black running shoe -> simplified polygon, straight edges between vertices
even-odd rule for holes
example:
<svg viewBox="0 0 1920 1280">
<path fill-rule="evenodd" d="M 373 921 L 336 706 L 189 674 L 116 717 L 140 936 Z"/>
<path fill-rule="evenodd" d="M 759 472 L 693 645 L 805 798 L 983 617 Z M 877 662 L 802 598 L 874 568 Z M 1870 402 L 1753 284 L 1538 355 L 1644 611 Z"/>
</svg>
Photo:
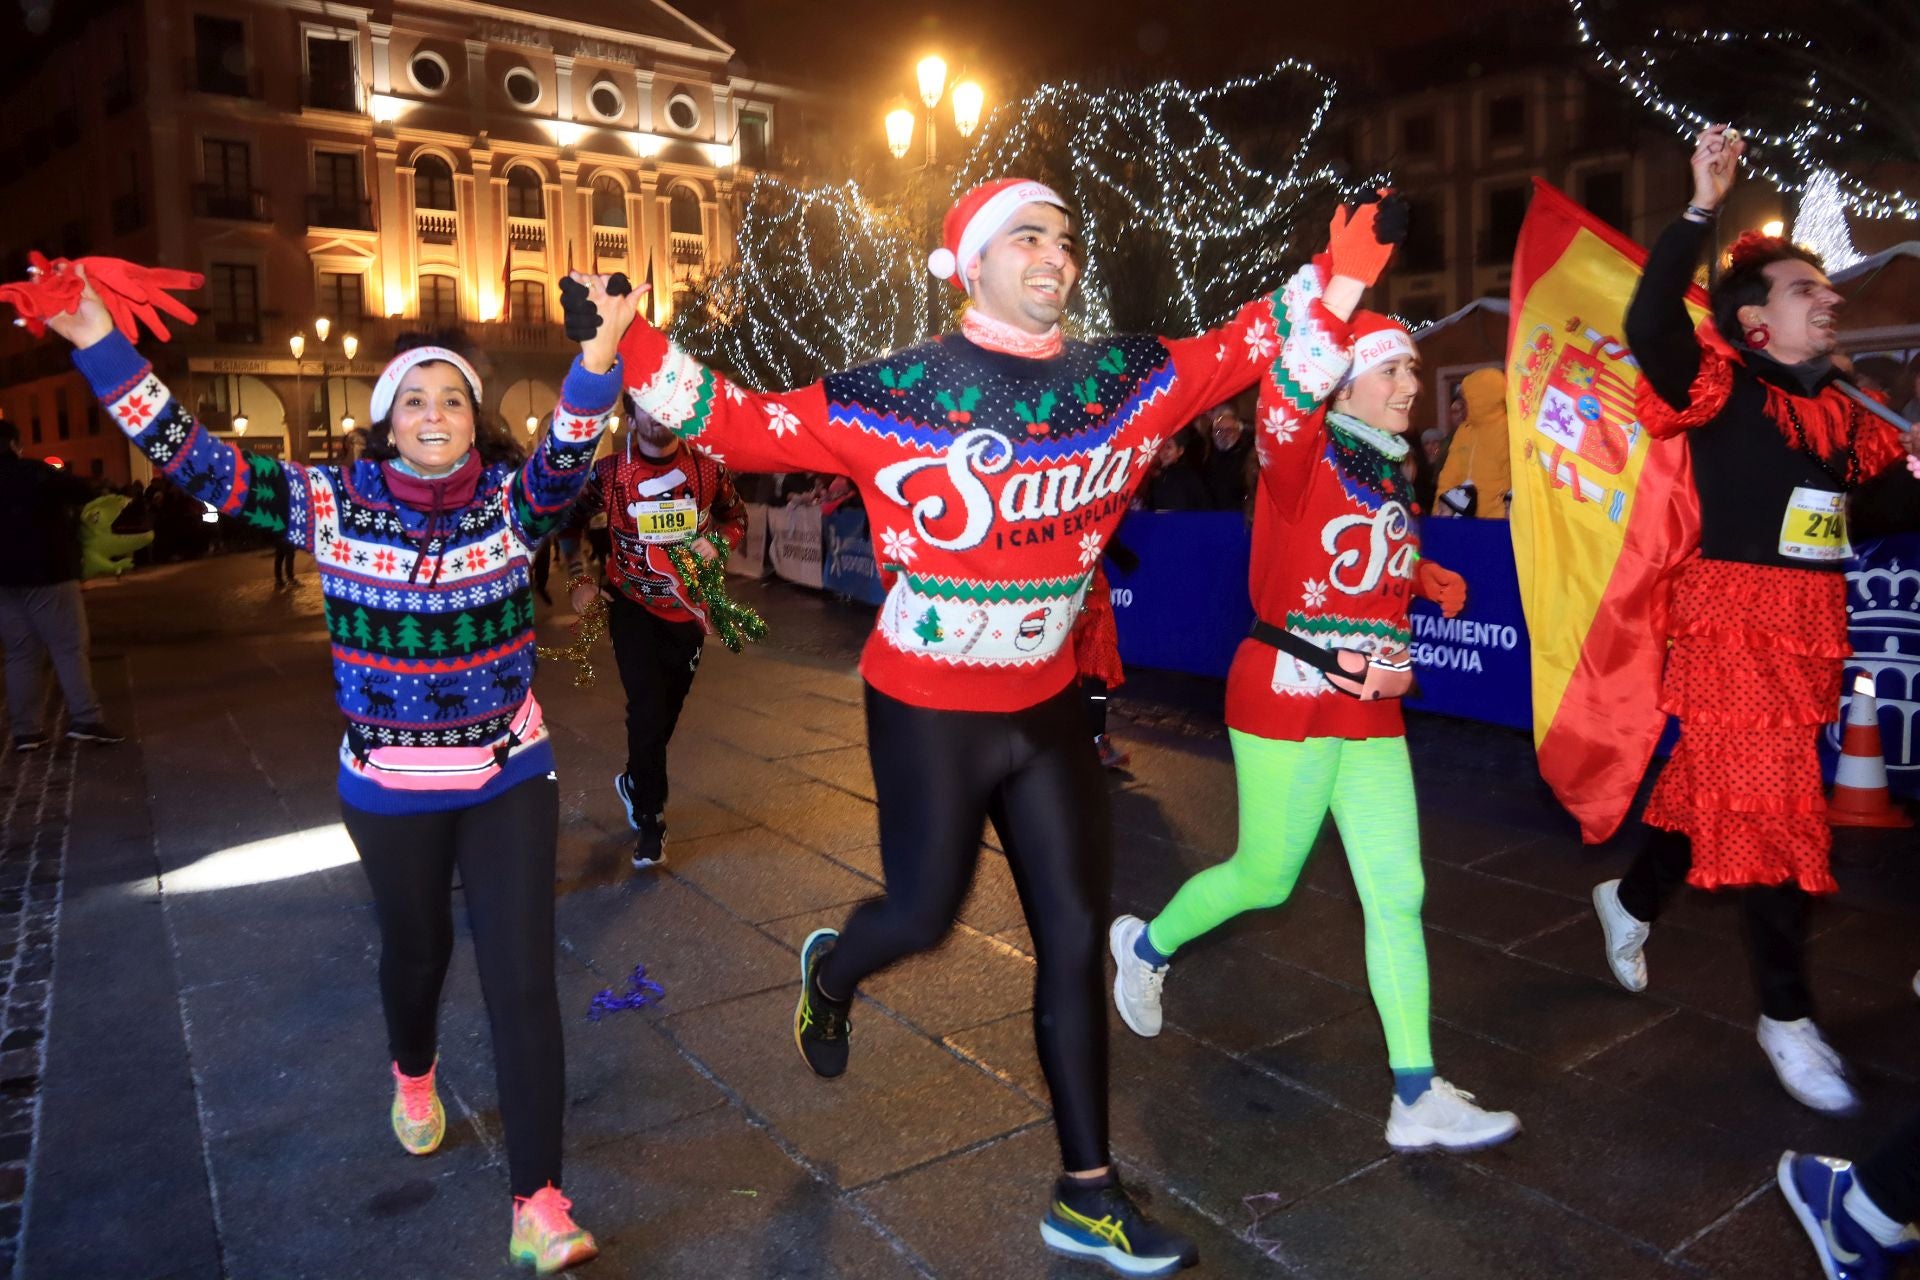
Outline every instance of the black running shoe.
<svg viewBox="0 0 1920 1280">
<path fill-rule="evenodd" d="M 1100 1262 L 1116 1273 L 1131 1277 L 1162 1277 L 1198 1263 L 1198 1250 L 1194 1242 L 1149 1220 L 1111 1176 L 1103 1185 L 1088 1187 L 1063 1176 L 1057 1184 L 1049 1210 L 1040 1227 L 1043 1240 L 1053 1252 Z"/>
<path fill-rule="evenodd" d="M 850 1030 L 850 1002 L 833 1002 L 819 992 L 815 978 L 818 967 L 839 937 L 837 930 L 822 928 L 810 934 L 803 945 L 801 960 L 803 982 L 794 1017 L 795 1043 L 807 1065 L 819 1076 L 833 1078 L 843 1074 L 848 1063 Z"/>
<path fill-rule="evenodd" d="M 638 871 L 660 866 L 665 860 L 664 843 L 666 831 L 666 825 L 661 815 L 641 815 L 635 825 L 638 832 L 636 847 L 632 859 L 632 866 Z"/>
<path fill-rule="evenodd" d="M 13 748 L 17 753 L 26 753 L 38 750 L 46 746 L 48 742 L 48 735 L 40 733 L 14 735 Z"/>
<path fill-rule="evenodd" d="M 124 741 L 124 735 L 115 732 L 100 722 L 71 723 L 66 732 L 67 738 L 78 741 L 106 744 L 117 744 Z"/>
</svg>

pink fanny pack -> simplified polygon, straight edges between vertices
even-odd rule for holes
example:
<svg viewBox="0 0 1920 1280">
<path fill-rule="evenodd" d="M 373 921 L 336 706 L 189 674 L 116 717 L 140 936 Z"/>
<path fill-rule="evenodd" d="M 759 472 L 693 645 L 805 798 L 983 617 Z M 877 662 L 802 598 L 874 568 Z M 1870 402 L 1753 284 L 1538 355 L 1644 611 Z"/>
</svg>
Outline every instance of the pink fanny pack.
<svg viewBox="0 0 1920 1280">
<path fill-rule="evenodd" d="M 383 787 L 396 790 L 425 791 L 464 791 L 481 789 L 500 773 L 507 759 L 518 750 L 536 743 L 545 736 L 543 715 L 537 702 L 530 694 L 523 702 L 505 736 L 491 744 L 436 747 L 383 746 L 357 753 L 353 742 L 358 736 L 351 728 L 342 749 L 343 763 Z"/>
</svg>

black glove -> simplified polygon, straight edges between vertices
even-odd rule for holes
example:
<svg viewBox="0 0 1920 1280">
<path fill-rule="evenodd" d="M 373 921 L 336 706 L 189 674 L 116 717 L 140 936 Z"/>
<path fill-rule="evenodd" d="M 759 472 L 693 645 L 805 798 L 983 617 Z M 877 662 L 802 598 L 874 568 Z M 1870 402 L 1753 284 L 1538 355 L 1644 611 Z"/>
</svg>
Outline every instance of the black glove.
<svg viewBox="0 0 1920 1280">
<path fill-rule="evenodd" d="M 1403 243 L 1408 231 L 1409 209 L 1407 199 L 1397 192 L 1391 192 L 1384 197 L 1377 191 L 1368 191 L 1349 203 L 1356 206 L 1378 202 L 1381 206 L 1376 215 L 1374 230 L 1376 240 L 1381 244 L 1396 245 Z"/>
<path fill-rule="evenodd" d="M 603 321 L 586 285 L 568 276 L 560 282 L 559 288 L 566 336 L 570 341 L 582 343 L 593 338 Z"/>
</svg>

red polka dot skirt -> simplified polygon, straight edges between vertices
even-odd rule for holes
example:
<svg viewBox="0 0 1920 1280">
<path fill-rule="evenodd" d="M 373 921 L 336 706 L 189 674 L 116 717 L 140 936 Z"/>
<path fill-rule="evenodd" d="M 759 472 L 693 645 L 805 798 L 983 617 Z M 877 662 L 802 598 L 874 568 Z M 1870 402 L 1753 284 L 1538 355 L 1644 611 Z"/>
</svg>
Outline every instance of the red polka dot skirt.
<svg viewBox="0 0 1920 1280">
<path fill-rule="evenodd" d="M 1124 673 L 1118 646 L 1117 624 L 1111 601 L 1110 585 L 1103 569 L 1096 568 L 1072 636 L 1076 666 L 1079 676 L 1101 679 L 1111 690 L 1124 684 Z"/>
<path fill-rule="evenodd" d="M 1689 883 L 1704 889 L 1795 882 L 1810 893 L 1834 892 L 1829 860 L 1831 840 L 1816 745 L 1820 727 L 1837 718 L 1843 658 L 1848 655 L 1844 575 L 1698 558 L 1681 568 L 1675 582 L 1669 629 L 1671 648 L 1662 684 L 1662 707 L 1681 721 L 1681 740 L 1654 790 L 1645 816 L 1648 824 L 1688 835 L 1694 851 Z"/>
</svg>

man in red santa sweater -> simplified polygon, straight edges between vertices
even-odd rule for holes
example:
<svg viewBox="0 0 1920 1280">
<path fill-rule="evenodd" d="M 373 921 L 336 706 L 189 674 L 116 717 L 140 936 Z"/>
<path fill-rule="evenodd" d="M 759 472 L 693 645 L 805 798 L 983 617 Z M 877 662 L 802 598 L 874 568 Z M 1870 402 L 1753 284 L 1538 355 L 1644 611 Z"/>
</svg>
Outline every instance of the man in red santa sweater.
<svg viewBox="0 0 1920 1280">
<path fill-rule="evenodd" d="M 819 929 L 804 943 L 794 1037 L 811 1070 L 831 1078 L 847 1068 L 851 998 L 869 974 L 943 939 L 972 879 L 984 819 L 992 820 L 1021 892 L 1037 960 L 1034 1029 L 1065 1166 L 1040 1227 L 1048 1246 L 1135 1275 L 1164 1275 L 1198 1260 L 1194 1243 L 1146 1220 L 1110 1169 L 1101 929 L 1111 876 L 1110 803 L 1079 703 L 1071 634 L 1092 574 L 1157 446 L 1196 414 L 1241 392 L 1280 356 L 1295 379 L 1326 392 L 1348 364 L 1345 315 L 1366 283 L 1379 260 L 1375 202 L 1336 218 L 1326 267 L 1306 267 L 1285 292 L 1251 302 L 1220 328 L 1185 340 L 1140 335 L 1067 342 L 1058 327 L 1081 273 L 1074 219 L 1062 197 L 1038 182 L 1005 178 L 973 189 L 951 209 L 931 269 L 971 298 L 960 331 L 785 394 L 759 395 L 701 366 L 650 326 L 636 324 L 623 343 L 623 367 L 637 405 L 739 470 L 821 472 L 850 477 L 862 492 L 888 591 L 861 661 L 887 896 L 856 908 L 842 931 Z M 1344 310 L 1321 303 L 1330 286 L 1350 297 Z"/>
<path fill-rule="evenodd" d="M 689 542 L 692 553 L 710 562 L 718 556 L 713 539 L 724 539 L 729 550 L 745 535 L 746 513 L 725 467 L 636 409 L 623 447 L 597 459 L 575 511 L 576 529 L 597 512 L 606 513 L 610 543 L 603 586 L 589 580 L 577 535 L 563 540 L 562 549 L 570 569 L 573 610 L 583 612 L 597 596 L 608 603 L 608 626 L 627 701 L 628 761 L 613 782 L 637 837 L 632 865 L 645 870 L 664 862 L 664 810 L 668 792 L 666 749 L 702 658 L 705 637 L 714 631 L 706 605 L 696 599 L 667 555 L 670 546 Z"/>
</svg>

